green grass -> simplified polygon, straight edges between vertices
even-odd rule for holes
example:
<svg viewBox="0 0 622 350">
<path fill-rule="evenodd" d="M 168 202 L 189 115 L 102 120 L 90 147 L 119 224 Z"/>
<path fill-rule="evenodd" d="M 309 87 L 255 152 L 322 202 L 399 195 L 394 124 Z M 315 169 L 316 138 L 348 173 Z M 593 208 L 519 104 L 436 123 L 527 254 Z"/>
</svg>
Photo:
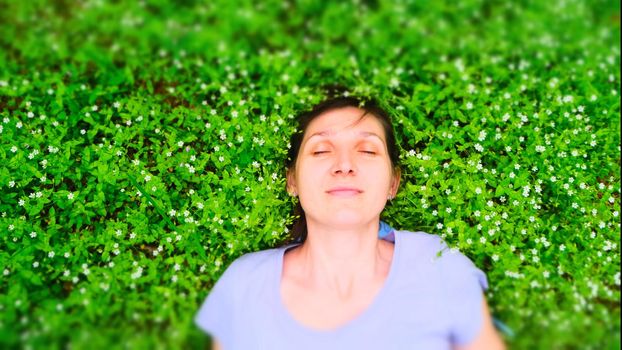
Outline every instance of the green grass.
<svg viewBox="0 0 622 350">
<path fill-rule="evenodd" d="M 208 339 L 192 325 L 193 316 L 213 284 L 231 261 L 244 253 L 276 246 L 286 238 L 293 203 L 285 191 L 283 166 L 294 116 L 325 98 L 330 90 L 381 99 L 393 116 L 401 146 L 403 178 L 401 190 L 382 217 L 395 227 L 437 233 L 474 260 L 487 274 L 491 287 L 487 294 L 494 315 L 512 329 L 516 336 L 505 338 L 512 349 L 619 349 L 620 343 L 620 5 L 612 1 L 518 2 L 478 1 L 441 2 L 437 1 L 270 2 L 186 1 L 173 5 L 164 1 L 0 2 L 0 347 L 13 348 L 167 348 L 204 346 Z"/>
</svg>

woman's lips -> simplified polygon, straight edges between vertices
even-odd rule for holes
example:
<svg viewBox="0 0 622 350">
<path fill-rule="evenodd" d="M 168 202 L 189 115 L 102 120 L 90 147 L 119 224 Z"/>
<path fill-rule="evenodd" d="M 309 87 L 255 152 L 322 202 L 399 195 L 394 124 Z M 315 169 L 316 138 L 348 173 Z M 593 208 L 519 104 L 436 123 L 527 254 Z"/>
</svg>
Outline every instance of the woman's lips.
<svg viewBox="0 0 622 350">
<path fill-rule="evenodd" d="M 326 192 L 330 195 L 341 197 L 350 197 L 358 195 L 363 192 L 360 190 L 355 188 L 341 187 L 339 188 L 334 188 L 327 191 Z"/>
</svg>

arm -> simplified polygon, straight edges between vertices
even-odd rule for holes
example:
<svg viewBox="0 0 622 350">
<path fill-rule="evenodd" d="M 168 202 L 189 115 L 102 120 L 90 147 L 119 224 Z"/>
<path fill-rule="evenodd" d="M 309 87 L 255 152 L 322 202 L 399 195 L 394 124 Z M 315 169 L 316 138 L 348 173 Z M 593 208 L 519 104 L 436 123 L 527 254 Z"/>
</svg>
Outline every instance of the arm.
<svg viewBox="0 0 622 350">
<path fill-rule="evenodd" d="M 478 335 L 471 343 L 464 345 L 454 347 L 454 350 L 505 350 L 506 348 L 501 337 L 496 330 L 492 322 L 488 307 L 485 299 L 482 300 L 482 311 L 483 319 L 482 326 Z"/>
<path fill-rule="evenodd" d="M 219 342 L 215 339 L 213 339 L 211 345 L 211 350 L 223 350 L 222 347 Z"/>
</svg>

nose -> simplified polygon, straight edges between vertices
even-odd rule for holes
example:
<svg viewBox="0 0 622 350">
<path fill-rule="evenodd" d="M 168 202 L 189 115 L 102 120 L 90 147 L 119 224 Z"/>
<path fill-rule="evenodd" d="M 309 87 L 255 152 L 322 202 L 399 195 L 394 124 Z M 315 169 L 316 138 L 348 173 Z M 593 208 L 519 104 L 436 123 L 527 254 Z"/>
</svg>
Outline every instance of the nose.
<svg viewBox="0 0 622 350">
<path fill-rule="evenodd" d="M 353 161 L 353 157 L 347 152 L 340 152 L 335 159 L 335 162 L 333 166 L 332 173 L 335 175 L 350 175 L 356 173 L 356 169 L 355 165 Z"/>
</svg>

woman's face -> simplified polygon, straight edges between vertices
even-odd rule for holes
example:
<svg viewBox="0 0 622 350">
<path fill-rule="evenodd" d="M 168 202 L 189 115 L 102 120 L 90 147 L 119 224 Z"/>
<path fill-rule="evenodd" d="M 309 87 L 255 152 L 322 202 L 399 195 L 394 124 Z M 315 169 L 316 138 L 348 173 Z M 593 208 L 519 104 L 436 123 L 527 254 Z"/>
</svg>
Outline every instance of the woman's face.
<svg viewBox="0 0 622 350">
<path fill-rule="evenodd" d="M 297 158 L 294 170 L 287 172 L 288 191 L 299 196 L 307 221 L 338 227 L 349 227 L 378 220 L 389 196 L 394 197 L 399 183 L 399 174 L 394 174 L 387 149 L 384 131 L 380 122 L 372 115 L 367 115 L 361 119 L 364 110 L 353 107 L 345 107 L 326 112 L 314 119 L 307 128 Z"/>
</svg>

